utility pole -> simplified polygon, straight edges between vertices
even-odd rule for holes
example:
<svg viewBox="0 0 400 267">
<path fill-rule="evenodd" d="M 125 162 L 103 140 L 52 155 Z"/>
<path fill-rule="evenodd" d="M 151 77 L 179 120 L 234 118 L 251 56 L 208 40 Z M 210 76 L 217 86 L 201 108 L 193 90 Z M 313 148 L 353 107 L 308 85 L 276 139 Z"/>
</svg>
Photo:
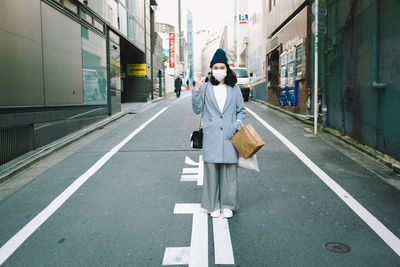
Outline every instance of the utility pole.
<svg viewBox="0 0 400 267">
<path fill-rule="evenodd" d="M 179 62 L 182 63 L 184 61 L 183 58 L 182 38 L 181 33 L 182 33 L 181 26 L 181 0 L 178 0 L 178 28 L 179 48 Z"/>
<path fill-rule="evenodd" d="M 238 36 L 237 29 L 238 18 L 237 9 L 237 0 L 234 0 L 234 48 L 235 58 L 233 59 L 234 61 L 235 67 L 239 67 L 237 66 L 238 62 L 238 53 L 237 40 Z"/>
<path fill-rule="evenodd" d="M 326 34 L 327 28 L 325 23 L 323 20 L 327 13 L 326 2 L 320 2 L 320 0 L 316 0 L 312 6 L 312 12 L 315 17 L 314 21 L 312 25 L 312 30 L 315 36 L 314 47 L 315 47 L 314 56 L 315 61 L 314 64 L 314 135 L 317 135 L 318 121 L 318 90 L 319 92 L 318 83 L 318 65 L 319 35 L 323 36 Z M 323 107 L 324 109 L 327 107 Z"/>
<path fill-rule="evenodd" d="M 314 71 L 314 121 L 314 135 L 317 136 L 318 120 L 318 18 L 319 20 L 318 4 L 319 0 L 315 0 L 315 5 L 316 9 L 315 16 L 315 29 L 316 27 L 315 36 L 315 53 L 314 58 L 315 56 Z"/>
</svg>

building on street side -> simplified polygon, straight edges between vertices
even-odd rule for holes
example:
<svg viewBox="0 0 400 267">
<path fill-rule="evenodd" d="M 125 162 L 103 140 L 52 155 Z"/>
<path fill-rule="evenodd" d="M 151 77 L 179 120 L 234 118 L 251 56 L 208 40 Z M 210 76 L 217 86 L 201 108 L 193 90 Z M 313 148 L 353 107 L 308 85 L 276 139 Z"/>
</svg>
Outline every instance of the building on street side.
<svg viewBox="0 0 400 267">
<path fill-rule="evenodd" d="M 24 153 L 49 143 L 96 121 L 120 111 L 122 102 L 146 101 L 153 96 L 153 85 L 159 80 L 161 68 L 161 48 L 154 33 L 154 8 L 157 4 L 155 0 L 101 0 L 97 1 L 49 0 L 16 1 L 6 0 L 0 2 L 0 38 L 7 53 L 0 53 L 0 61 L 8 63 L 0 65 L 0 79 L 2 86 L 0 93 L 0 122 L 1 146 L 0 165 L 1 165 Z"/>
<path fill-rule="evenodd" d="M 226 52 L 228 49 L 228 39 L 227 26 L 226 26 L 221 29 L 211 34 L 208 39 L 201 51 L 201 72 L 202 76 L 207 76 L 207 74 L 210 70 L 210 66 L 209 65 L 212 58 L 215 52 L 218 48 L 223 48 Z M 232 61 L 232 58 L 227 58 L 231 61 Z"/>
<path fill-rule="evenodd" d="M 400 29 L 396 24 L 400 2 L 395 0 L 379 1 L 375 0 L 357 1 L 350 1 L 338 0 L 336 1 L 324 1 L 328 14 L 321 19 L 326 26 L 326 33 L 319 37 L 320 41 L 319 50 L 319 83 L 322 105 L 320 112 L 323 126 L 338 130 L 343 135 L 347 135 L 360 142 L 399 160 L 400 156 L 400 127 L 398 122 L 400 117 L 399 103 L 400 99 L 400 36 Z M 314 71 L 314 57 L 313 52 L 310 56 L 312 71 Z M 311 39 L 311 52 L 315 48 Z"/>
</svg>

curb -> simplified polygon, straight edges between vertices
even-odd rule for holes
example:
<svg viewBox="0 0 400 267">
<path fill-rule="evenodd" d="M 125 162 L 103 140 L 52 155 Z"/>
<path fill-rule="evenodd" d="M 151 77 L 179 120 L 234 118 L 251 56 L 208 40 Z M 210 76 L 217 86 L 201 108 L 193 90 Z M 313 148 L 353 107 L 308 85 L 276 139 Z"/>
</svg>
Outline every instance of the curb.
<svg viewBox="0 0 400 267">
<path fill-rule="evenodd" d="M 134 108 L 130 108 L 116 114 L 106 118 L 102 120 L 66 136 L 55 141 L 49 144 L 32 151 L 26 153 L 9 162 L 15 161 L 15 163 L 5 169 L 0 171 L 0 185 L 10 179 L 17 174 L 25 170 L 31 166 L 44 159 L 50 156 L 56 152 L 73 143 L 77 141 L 83 137 L 121 118 L 130 112 Z M 156 98 L 148 102 L 155 103 L 167 99 L 167 96 Z"/>
<path fill-rule="evenodd" d="M 334 137 L 342 141 L 356 149 L 364 153 L 390 168 L 396 173 L 400 173 L 400 162 L 393 158 L 375 149 L 368 146 L 362 144 L 348 136 L 342 136 L 339 131 L 331 128 L 324 128 L 318 123 L 318 130 L 329 134 Z M 312 120 L 314 117 L 302 115 L 296 114 L 273 105 L 261 100 L 251 98 L 251 100 L 257 102 L 284 113 L 306 124 L 310 125 L 314 125 Z"/>
</svg>

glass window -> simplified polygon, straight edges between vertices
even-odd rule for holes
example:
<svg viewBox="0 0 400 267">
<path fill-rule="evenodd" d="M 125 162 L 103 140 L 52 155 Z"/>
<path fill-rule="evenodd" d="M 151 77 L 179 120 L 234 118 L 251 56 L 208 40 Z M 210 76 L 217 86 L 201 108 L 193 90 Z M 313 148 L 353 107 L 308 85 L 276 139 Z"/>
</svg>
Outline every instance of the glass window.
<svg viewBox="0 0 400 267">
<path fill-rule="evenodd" d="M 130 15 L 129 14 L 128 23 L 128 34 L 127 36 L 129 40 L 134 41 L 134 34 L 135 28 L 134 30 L 135 25 L 134 18 Z"/>
<path fill-rule="evenodd" d="M 120 48 L 118 44 L 111 41 L 110 42 L 110 70 L 110 83 L 111 89 L 121 90 L 121 86 L 120 67 Z"/>
<path fill-rule="evenodd" d="M 104 24 L 101 22 L 95 19 L 94 20 L 94 26 L 99 30 L 102 32 L 104 32 Z"/>
<path fill-rule="evenodd" d="M 94 23 L 93 22 L 92 20 L 93 20 L 91 16 L 90 16 L 85 12 L 82 10 L 80 10 L 80 17 L 86 21 L 90 24 Z"/>
<path fill-rule="evenodd" d="M 128 11 L 131 15 L 135 15 L 136 3 L 136 1 L 134 0 L 128 0 Z"/>
<path fill-rule="evenodd" d="M 78 14 L 78 7 L 69 0 L 64 0 L 64 7 L 65 7 L 71 11 L 77 14 Z"/>
<path fill-rule="evenodd" d="M 244 69 L 232 68 L 232 69 L 235 73 L 237 78 L 248 78 L 248 73 L 246 69 Z"/>
<path fill-rule="evenodd" d="M 106 60 L 106 40 L 83 26 L 81 27 L 82 45 L 82 76 L 84 104 L 107 104 L 107 83 Z"/>
<path fill-rule="evenodd" d="M 124 8 L 120 3 L 118 7 L 119 19 L 119 28 L 120 32 L 126 36 L 128 35 L 127 30 L 128 32 L 127 25 L 127 13 L 125 8 Z"/>
</svg>

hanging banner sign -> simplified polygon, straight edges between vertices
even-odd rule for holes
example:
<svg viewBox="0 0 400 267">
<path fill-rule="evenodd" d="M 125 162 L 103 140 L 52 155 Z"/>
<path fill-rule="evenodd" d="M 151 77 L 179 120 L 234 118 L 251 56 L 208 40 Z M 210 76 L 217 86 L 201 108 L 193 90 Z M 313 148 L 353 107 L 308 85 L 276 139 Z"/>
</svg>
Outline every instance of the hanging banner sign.
<svg viewBox="0 0 400 267">
<path fill-rule="evenodd" d="M 175 33 L 169 33 L 169 68 L 175 68 Z"/>
<path fill-rule="evenodd" d="M 238 16 L 239 20 L 239 24 L 247 24 L 248 22 L 248 14 L 239 14 Z"/>
<path fill-rule="evenodd" d="M 140 77 L 146 77 L 147 75 L 147 71 L 146 64 L 127 64 L 127 76 Z"/>
</svg>

